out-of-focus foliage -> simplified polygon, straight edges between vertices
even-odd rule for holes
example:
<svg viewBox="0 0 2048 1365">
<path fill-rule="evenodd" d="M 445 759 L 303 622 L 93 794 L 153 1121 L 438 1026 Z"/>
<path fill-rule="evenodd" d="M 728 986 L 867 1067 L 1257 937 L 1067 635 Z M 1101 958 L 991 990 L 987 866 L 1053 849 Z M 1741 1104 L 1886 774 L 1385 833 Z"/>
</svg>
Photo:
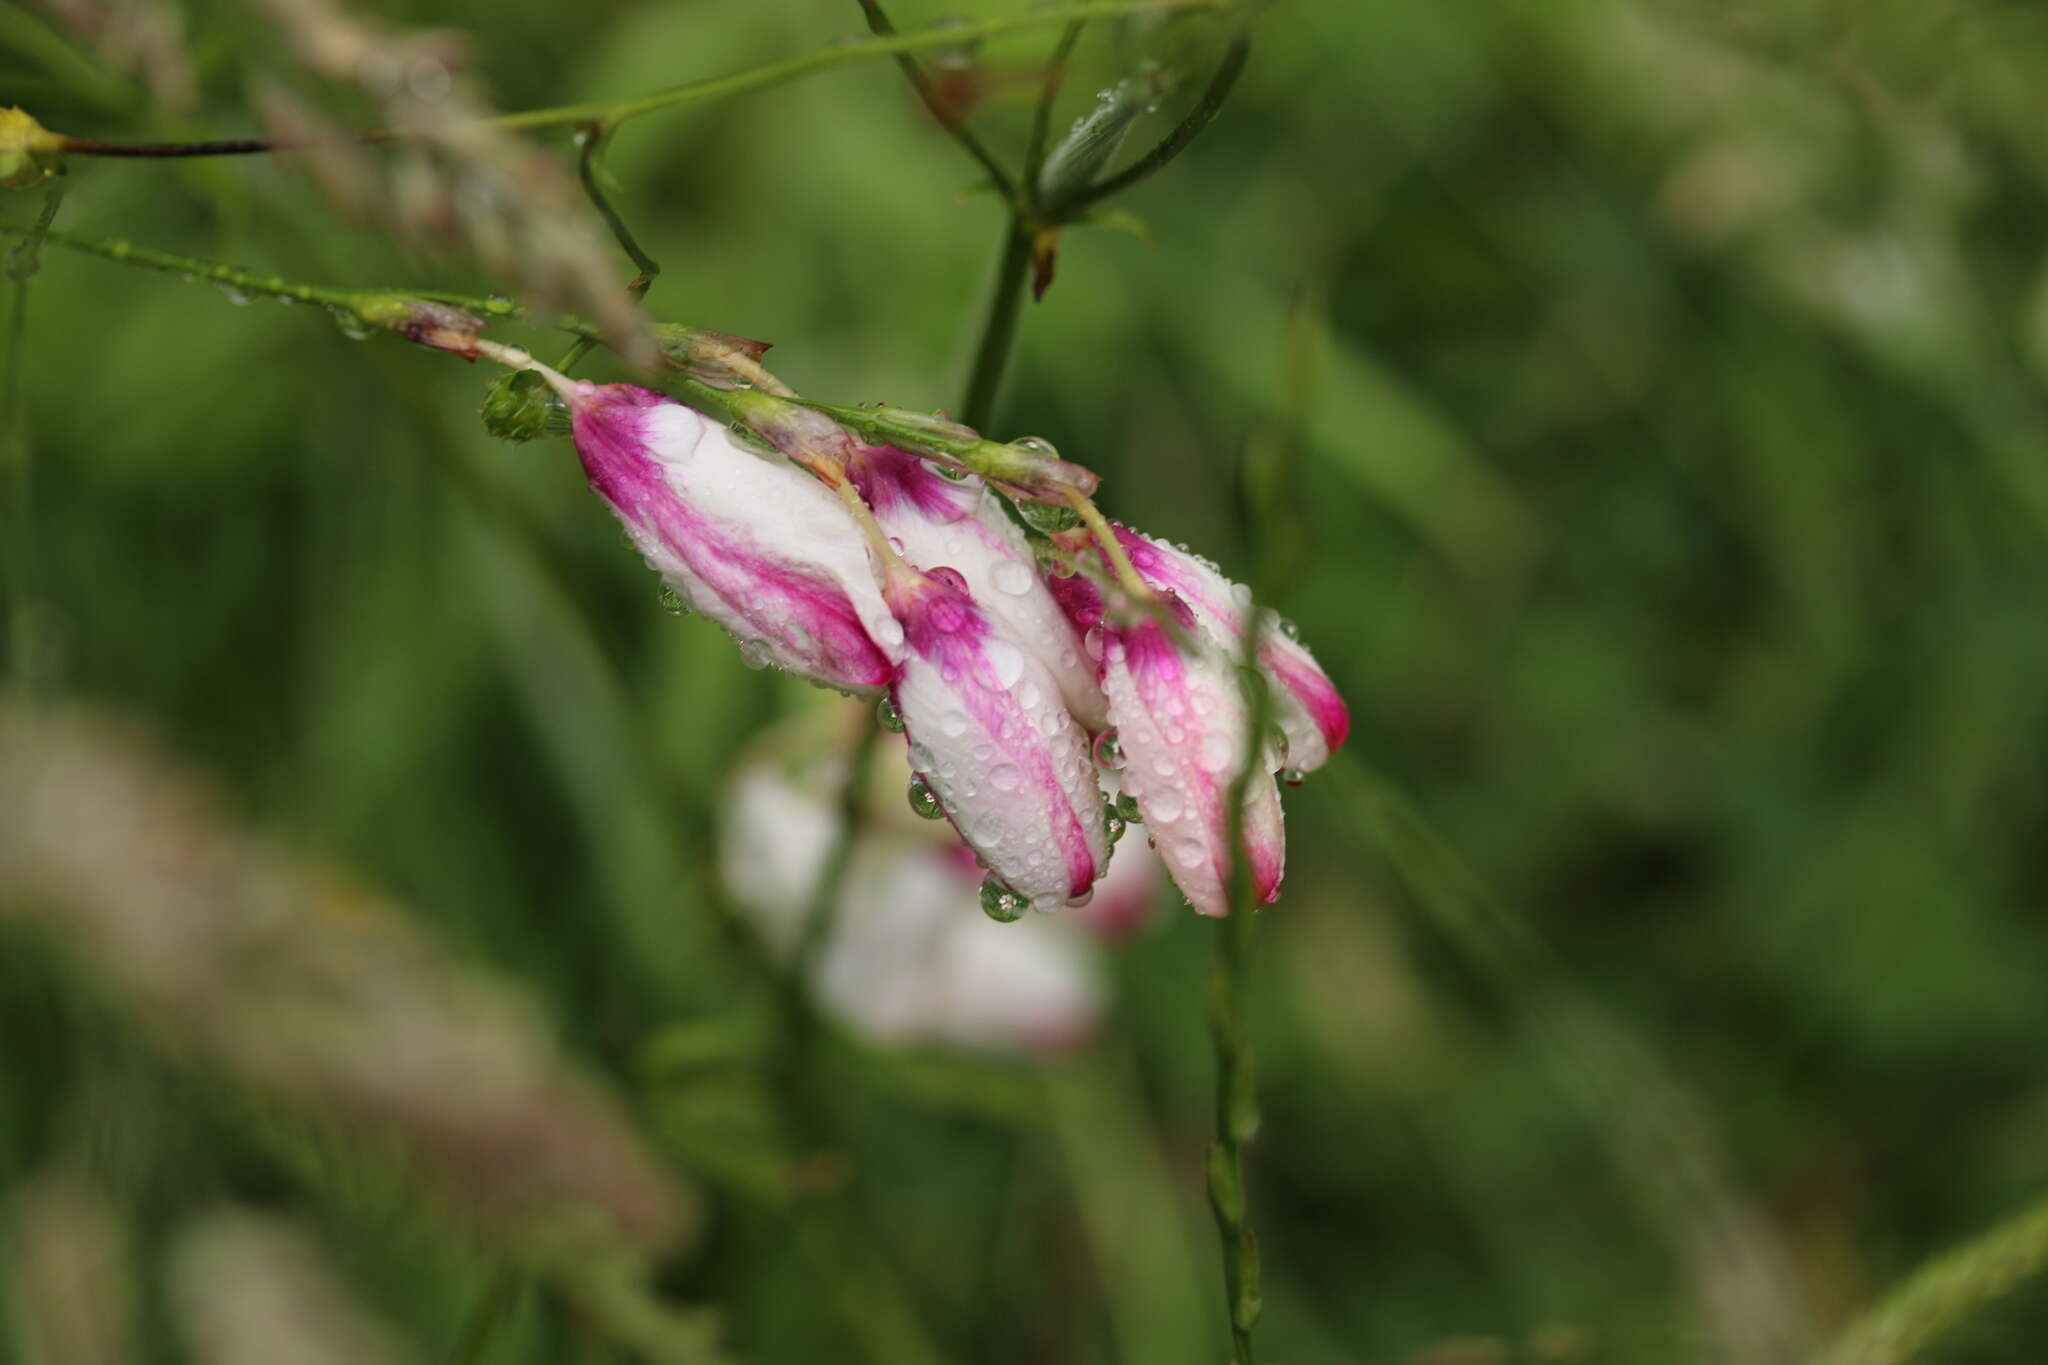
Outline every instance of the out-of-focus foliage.
<svg viewBox="0 0 2048 1365">
<path fill-rule="evenodd" d="M 1266 1262 L 1262 1355 L 1276 1361 L 1656 1362 L 1799 1359 L 1920 1262 L 2048 1193 L 2048 836 L 2048 249 L 2048 16 L 1991 0 L 1284 2 L 1268 8 L 1231 104 L 1179 161 L 1118 202 L 1150 235 L 1070 228 L 1051 293 L 1028 310 L 995 437 L 1039 434 L 1102 474 L 1109 511 L 1248 573 L 1255 550 L 1359 718 L 1349 765 L 1291 791 L 1287 893 L 1261 920 L 1252 1013 L 1265 1115 L 1249 1183 Z M 709 853 L 724 773 L 746 739 L 814 694 L 746 668 L 713 626 L 667 615 L 558 440 L 498 444 L 476 418 L 489 376 L 454 360 L 48 246 L 29 295 L 24 393 L 42 690 L 142 719 L 225 787 L 236 819 L 398 901 L 459 959 L 522 982 L 553 1029 L 629 1103 L 682 1182 L 710 1185 L 707 1232 L 660 1268 L 673 1299 L 721 1307 L 725 1347 L 742 1359 L 1182 1362 L 1223 1358 L 1218 1258 L 1201 1199 L 1211 1077 L 1200 992 L 1213 927 L 1183 913 L 1120 953 L 1104 1039 L 1042 1064 L 895 1057 L 834 1040 L 803 1062 L 827 1155 L 807 1162 L 768 1130 L 759 967 L 714 904 Z M 262 1304 L 206 1313 L 208 1267 L 268 1259 L 278 1290 L 446 1360 L 481 1303 L 509 1302 L 488 1360 L 573 1359 L 594 1315 L 561 1291 L 499 1291 L 497 1254 L 340 1127 L 303 1128 L 149 1019 L 90 960 L 0 915 L 0 1275 L 107 1284 L 96 1359 L 200 1359 L 219 1333 L 269 1327 Z M 930 408 L 954 403 L 1001 214 L 885 61 L 628 124 L 608 153 L 614 201 L 662 269 L 650 314 L 774 342 L 775 370 L 809 396 Z M 854 0 L 390 3 L 394 24 L 471 27 L 470 67 L 505 110 L 633 93 L 810 49 L 863 28 Z M 494 291 L 508 283 L 344 224 L 286 161 L 73 162 L 59 225 L 324 282 Z M 0 2 L 0 100 L 85 137 L 216 137 L 255 130 L 279 45 L 249 9 L 197 2 L 125 49 Z M 990 142 L 1021 149 L 1050 30 L 984 47 L 950 72 Z M 1934 1346 L 1953 1365 L 2033 1360 L 2048 1330 L 2048 1291 L 2022 1288 Z M 1059 122 L 1082 115 L 1142 34 L 1102 24 L 1083 37 Z M 37 1338 L 16 1291 L 0 1356 Z M 1191 96 L 1183 89 L 1132 132 L 1142 147 Z M 967 6 L 903 3 L 904 29 Z"/>
</svg>

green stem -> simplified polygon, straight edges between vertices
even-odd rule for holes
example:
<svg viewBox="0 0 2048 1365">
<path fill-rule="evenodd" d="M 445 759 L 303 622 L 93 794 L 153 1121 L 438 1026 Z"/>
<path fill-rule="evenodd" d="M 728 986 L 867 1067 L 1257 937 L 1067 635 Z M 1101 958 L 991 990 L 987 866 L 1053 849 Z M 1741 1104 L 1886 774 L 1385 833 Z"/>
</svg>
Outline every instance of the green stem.
<svg viewBox="0 0 2048 1365">
<path fill-rule="evenodd" d="M 1268 685 L 1255 664 L 1266 613 L 1255 603 L 1247 608 L 1242 677 L 1247 699 L 1248 753 L 1228 795 L 1226 827 L 1231 855 L 1230 910 L 1221 923 L 1209 984 L 1209 1015 L 1217 1069 L 1216 1140 L 1209 1153 L 1209 1195 L 1221 1245 L 1226 1298 L 1235 1365 L 1254 1365 L 1251 1332 L 1261 1312 L 1260 1260 L 1244 1187 L 1243 1150 L 1259 1127 L 1253 1046 L 1244 1015 L 1257 906 L 1253 872 L 1243 851 L 1246 799 L 1252 782 L 1262 776 L 1262 742 L 1272 713 Z"/>
<path fill-rule="evenodd" d="M 596 122 L 614 126 L 640 115 L 765 88 L 829 67 L 881 56 L 899 56 L 937 47 L 949 47 L 1046 26 L 1096 18 L 1114 18 L 1146 13 L 1217 10 L 1232 7 L 1242 0 L 1087 0 L 1080 4 L 994 17 L 956 26 L 840 44 L 733 73 L 698 80 L 622 100 L 564 105 L 502 115 L 487 121 L 497 128 L 519 130 Z M 56 148 L 72 154 L 126 157 L 165 157 L 235 155 L 290 149 L 270 139 L 242 139 L 211 143 L 115 143 L 64 136 Z M 358 132 L 353 140 L 367 142 L 389 141 L 404 136 L 399 130 L 380 129 Z"/>
<path fill-rule="evenodd" d="M 960 114 L 939 95 L 914 54 L 900 51 L 895 58 L 928 113 L 951 136 L 982 166 L 999 196 L 1014 206 L 1017 202 L 1016 188 L 1002 165 L 966 124 Z M 893 38 L 897 32 L 878 0 L 858 0 L 871 32 L 881 38 Z"/>
<path fill-rule="evenodd" d="M 1023 221 L 1013 216 L 1006 225 L 1004 242 L 967 385 L 957 416 L 962 423 L 978 431 L 986 429 L 993 417 L 995 405 L 1015 339 L 1020 316 L 1025 280 L 1031 261 L 1031 235 Z"/>
<path fill-rule="evenodd" d="M 38 268 L 38 254 L 63 198 L 63 182 L 52 181 L 35 224 L 18 234 L 23 240 L 6 255 L 6 272 L 12 283 L 11 302 L 4 358 L 0 362 L 0 456 L 7 464 L 9 504 L 13 511 L 7 566 L 9 660 L 15 682 L 25 695 L 33 695 L 37 685 L 36 608 L 34 589 L 33 457 L 20 410 L 20 384 L 25 355 L 27 311 L 30 281 Z"/>
<path fill-rule="evenodd" d="M 626 287 L 635 299 L 643 298 L 662 268 L 640 245 L 603 190 L 599 180 L 598 158 L 610 133 L 610 125 L 601 122 L 592 124 L 578 133 L 578 176 L 584 193 L 620 247 L 636 267 L 638 274 Z M 555 368 L 567 374 L 599 341 L 594 333 L 579 336 Z"/>
<path fill-rule="evenodd" d="M 2030 1278 L 2048 1272 L 2048 1200 L 2042 1200 L 1967 1243 L 1926 1263 L 1844 1334 L 1820 1359 L 1820 1365 L 1902 1365 L 1919 1357 L 1945 1335 Z"/>
<path fill-rule="evenodd" d="M 521 315 L 519 307 L 503 297 L 484 298 L 436 290 L 412 289 L 346 289 L 312 285 L 134 244 L 123 239 L 107 239 L 51 230 L 41 234 L 50 242 L 75 251 L 192 280 L 204 280 L 244 293 L 314 304 L 359 315 L 365 307 L 399 298 L 446 304 L 489 318 L 510 319 Z M 0 236 L 29 237 L 37 229 L 0 221 Z M 573 320 L 564 320 L 554 325 L 575 332 L 596 330 Z"/>
</svg>

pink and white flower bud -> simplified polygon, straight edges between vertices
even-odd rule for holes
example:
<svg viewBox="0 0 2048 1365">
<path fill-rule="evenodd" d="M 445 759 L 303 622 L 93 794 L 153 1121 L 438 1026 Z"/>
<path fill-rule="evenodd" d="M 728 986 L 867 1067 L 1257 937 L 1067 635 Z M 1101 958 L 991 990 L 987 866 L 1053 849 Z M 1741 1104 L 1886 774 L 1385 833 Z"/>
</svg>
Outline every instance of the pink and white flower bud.
<svg viewBox="0 0 2048 1365">
<path fill-rule="evenodd" d="M 1123 757 L 1122 783 L 1145 817 L 1145 829 L 1177 886 L 1201 914 L 1229 914 L 1231 869 L 1240 855 L 1249 867 L 1255 904 L 1274 900 L 1284 871 L 1284 831 L 1277 785 L 1262 764 L 1246 785 L 1241 846 L 1234 856 L 1229 837 L 1229 796 L 1248 755 L 1248 715 L 1232 662 L 1199 636 L 1184 648 L 1161 622 L 1148 620 L 1104 630 L 1103 680 Z"/>
<path fill-rule="evenodd" d="M 1108 861 L 1104 806 L 1083 732 L 1067 709 L 1051 672 L 978 605 L 960 574 L 945 566 L 924 574 L 898 566 L 883 590 L 904 631 L 904 653 L 891 694 L 910 743 L 913 764 L 963 838 L 998 880 L 1039 907 L 1049 908 L 1087 893 Z"/>
<path fill-rule="evenodd" d="M 827 686 L 878 696 L 894 675 L 893 656 L 902 634 L 882 598 L 863 534 L 843 504 L 817 480 L 780 456 L 742 446 L 726 429 L 683 405 L 638 385 L 579 383 L 549 376 L 570 406 L 574 439 L 592 488 L 610 505 L 651 567 L 692 607 L 733 634 L 751 663 L 770 663 Z"/>
<path fill-rule="evenodd" d="M 1350 726 L 1348 707 L 1308 650 L 1271 617 L 1260 636 L 1257 662 L 1269 681 L 1274 715 L 1286 740 L 1285 767 L 1300 774 L 1315 771 L 1346 740 Z M 1170 594 L 1189 609 L 1195 625 L 1230 657 L 1240 654 L 1252 596 L 1247 588 L 1228 579 L 1213 562 L 1118 525 L 1116 535 L 1139 575 L 1153 588 Z"/>
<path fill-rule="evenodd" d="M 883 529 L 907 561 L 922 571 L 945 567 L 958 571 L 976 602 L 1051 673 L 1069 709 L 1092 731 L 1106 725 L 1106 704 L 1081 638 L 1046 586 L 1026 538 L 979 477 L 949 480 L 912 453 L 891 447 L 864 446 L 847 461 L 848 474 Z"/>
</svg>

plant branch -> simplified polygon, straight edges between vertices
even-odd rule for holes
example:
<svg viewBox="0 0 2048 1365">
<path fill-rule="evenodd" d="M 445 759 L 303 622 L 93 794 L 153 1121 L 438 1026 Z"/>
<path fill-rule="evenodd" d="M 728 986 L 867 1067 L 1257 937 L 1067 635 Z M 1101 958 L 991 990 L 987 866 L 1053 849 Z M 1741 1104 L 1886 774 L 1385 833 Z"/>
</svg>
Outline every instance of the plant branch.
<svg viewBox="0 0 2048 1365">
<path fill-rule="evenodd" d="M 1247 703 L 1247 755 L 1228 792 L 1226 826 L 1231 859 L 1229 911 L 1221 923 L 1209 984 L 1209 1015 L 1217 1069 L 1216 1138 L 1208 1157 L 1209 1195 L 1221 1245 L 1234 1365 L 1253 1365 L 1252 1329 L 1261 1313 L 1260 1264 L 1243 1182 L 1243 1149 L 1259 1128 L 1253 1049 L 1244 1014 L 1257 905 L 1252 870 L 1243 852 L 1246 797 L 1263 764 L 1263 737 L 1272 715 L 1269 688 L 1256 662 L 1266 614 L 1255 602 L 1246 609 L 1242 677 Z"/>
<path fill-rule="evenodd" d="M 492 126 L 510 130 L 597 123 L 612 127 L 641 115 L 770 87 L 829 67 L 882 56 L 897 56 L 1080 20 L 1162 12 L 1209 11 L 1232 8 L 1243 0 L 1085 0 L 1077 4 L 989 18 L 951 27 L 839 44 L 734 72 L 698 80 L 619 100 L 571 104 L 505 114 L 486 121 Z M 260 138 L 190 143 L 118 143 L 48 133 L 47 149 L 84 155 L 119 157 L 180 157 L 249 154 L 290 149 L 305 145 Z M 384 142 L 408 136 L 402 129 L 373 129 L 356 133 L 351 141 Z"/>
<path fill-rule="evenodd" d="M 4 356 L 0 362 L 0 457 L 7 462 L 8 495 L 14 522 L 8 532 L 7 571 L 9 662 L 16 684 L 25 694 L 33 695 L 37 681 L 33 538 L 33 457 L 20 412 L 20 384 L 25 355 L 27 311 L 30 281 L 39 266 L 38 255 L 63 198 L 63 181 L 52 181 L 46 190 L 43 204 L 34 225 L 18 233 L 22 240 L 6 254 L 6 273 L 12 283 L 10 309 Z"/>
<path fill-rule="evenodd" d="M 641 247 L 604 192 L 600 183 L 598 159 L 610 132 L 610 124 L 595 122 L 578 131 L 578 181 L 586 197 L 639 273 L 626 289 L 636 299 L 643 298 L 662 268 Z M 566 373 L 599 342 L 594 335 L 580 335 L 555 368 Z"/>
<path fill-rule="evenodd" d="M 1233 41 L 1196 106 L 1159 143 L 1124 170 L 1104 180 L 1074 190 L 1056 204 L 1048 206 L 1048 216 L 1057 221 L 1066 222 L 1092 205 L 1134 186 L 1159 171 L 1176 158 L 1213 119 L 1228 98 L 1249 57 L 1250 36 L 1241 34 Z"/>
<path fill-rule="evenodd" d="M 1005 224 L 1003 245 L 987 304 L 985 316 L 958 415 L 963 424 L 980 431 L 990 423 L 1017 330 L 1026 275 L 1032 260 L 1031 233 L 1015 215 Z"/>
<path fill-rule="evenodd" d="M 983 167 L 997 193 L 1013 206 L 1017 201 L 1017 188 L 999 161 L 974 133 L 965 120 L 939 93 L 912 52 L 902 51 L 895 54 L 896 60 L 927 112 L 951 136 Z M 871 32 L 879 38 L 893 38 L 898 33 L 878 0 L 858 0 Z"/>
</svg>

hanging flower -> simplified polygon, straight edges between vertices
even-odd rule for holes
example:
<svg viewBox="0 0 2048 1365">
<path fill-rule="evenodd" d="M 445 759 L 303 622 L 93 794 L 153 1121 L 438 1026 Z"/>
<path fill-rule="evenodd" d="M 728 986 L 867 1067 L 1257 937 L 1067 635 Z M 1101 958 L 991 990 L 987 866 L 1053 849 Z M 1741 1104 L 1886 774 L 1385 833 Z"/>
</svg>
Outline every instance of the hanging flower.
<svg viewBox="0 0 2048 1365">
<path fill-rule="evenodd" d="M 1267 677 L 1275 718 L 1285 738 L 1284 768 L 1297 775 L 1317 770 L 1349 735 L 1349 709 L 1308 650 L 1293 637 L 1291 624 L 1269 614 L 1259 639 L 1258 664 Z M 1250 590 L 1228 579 L 1214 563 L 1183 549 L 1117 525 L 1114 532 L 1136 571 L 1153 589 L 1169 595 L 1187 608 L 1195 627 L 1231 657 L 1240 654 L 1251 602 Z"/>
<path fill-rule="evenodd" d="M 1122 789 L 1135 799 L 1150 837 L 1177 886 L 1198 912 L 1209 915 L 1229 914 L 1231 871 L 1241 857 L 1250 872 L 1254 904 L 1270 903 L 1277 895 L 1284 868 L 1284 832 L 1278 789 L 1266 763 L 1257 764 L 1245 785 L 1241 843 L 1231 847 L 1229 809 L 1231 792 L 1249 758 L 1248 715 L 1233 664 L 1219 649 L 1190 630 L 1179 641 L 1161 620 L 1145 619 L 1131 625 L 1102 627 L 1103 680 L 1122 761 Z"/>
<path fill-rule="evenodd" d="M 1106 725 L 1106 704 L 1077 632 L 1048 589 L 1021 528 L 1007 516 L 997 498 L 978 477 L 947 478 L 910 452 L 887 446 L 858 446 L 846 463 L 849 476 L 893 544 L 910 564 L 925 571 L 945 566 L 959 573 L 977 604 L 1052 675 L 1067 706 L 1090 731 Z"/>
<path fill-rule="evenodd" d="M 923 574 L 898 564 L 885 585 L 886 600 L 904 629 L 904 653 L 891 696 L 909 740 L 914 768 L 936 802 L 1001 885 L 1044 909 L 1086 894 L 1108 861 L 1104 806 L 1083 731 L 1066 709 L 1050 671 L 977 605 L 960 573 L 944 566 Z"/>
<path fill-rule="evenodd" d="M 593 489 L 609 504 L 648 563 L 683 600 L 734 635 L 750 664 L 772 664 L 837 689 L 877 696 L 889 685 L 903 632 L 884 604 L 863 536 L 843 505 L 818 480 L 772 452 L 751 448 L 693 410 L 638 385 L 573 382 L 544 371 L 569 405 L 574 440 Z"/>
</svg>

